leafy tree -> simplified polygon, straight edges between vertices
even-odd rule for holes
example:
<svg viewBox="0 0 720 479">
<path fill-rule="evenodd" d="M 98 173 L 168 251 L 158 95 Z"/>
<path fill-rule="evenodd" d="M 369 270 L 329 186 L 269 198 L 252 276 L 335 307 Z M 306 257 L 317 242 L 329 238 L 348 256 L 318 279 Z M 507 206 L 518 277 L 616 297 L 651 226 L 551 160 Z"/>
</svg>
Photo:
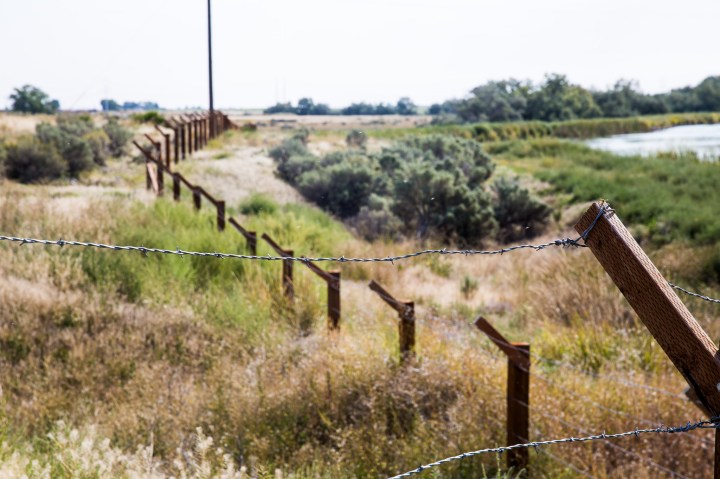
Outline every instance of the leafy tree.
<svg viewBox="0 0 720 479">
<path fill-rule="evenodd" d="M 290 102 L 286 103 L 277 103 L 274 105 L 263 110 L 263 114 L 287 113 L 295 113 L 295 109 Z"/>
<path fill-rule="evenodd" d="M 472 90 L 472 96 L 457 107 L 457 114 L 465 121 L 473 122 L 492 121 L 516 121 L 522 119 L 526 108 L 530 86 L 514 79 L 495 82 L 491 81 Z"/>
<path fill-rule="evenodd" d="M 529 95 L 526 118 L 530 119 L 548 121 L 559 121 L 580 118 L 591 118 L 600 116 L 602 112 L 595 102 L 590 92 L 579 86 L 570 84 L 566 76 L 558 74 L 551 74 L 546 76 L 546 80 L 540 88 Z"/>
<path fill-rule="evenodd" d="M 699 106 L 702 111 L 720 111 L 720 76 L 713 76 L 705 79 L 696 87 L 696 94 L 700 104 Z"/>
<path fill-rule="evenodd" d="M 401 97 L 397 103 L 395 110 L 398 115 L 417 115 L 417 106 L 413 103 L 411 99 L 407 97 Z"/>
<path fill-rule="evenodd" d="M 119 111 L 121 110 L 121 106 L 119 103 L 112 99 L 102 99 L 100 103 L 103 111 Z"/>
<path fill-rule="evenodd" d="M 59 108 L 59 101 L 49 99 L 48 94 L 36 87 L 29 85 L 25 85 L 20 88 L 14 88 L 15 92 L 9 96 L 12 101 L 12 111 L 28 113 L 34 114 L 43 113 L 51 114 L 56 112 Z"/>
</svg>

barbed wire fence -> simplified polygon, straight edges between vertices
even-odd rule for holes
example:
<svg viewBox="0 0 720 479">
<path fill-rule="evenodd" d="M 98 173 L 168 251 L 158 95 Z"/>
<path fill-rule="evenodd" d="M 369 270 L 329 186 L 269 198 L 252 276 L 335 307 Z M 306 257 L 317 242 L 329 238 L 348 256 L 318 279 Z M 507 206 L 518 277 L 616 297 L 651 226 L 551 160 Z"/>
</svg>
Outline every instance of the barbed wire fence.
<svg viewBox="0 0 720 479">
<path fill-rule="evenodd" d="M 588 235 L 602 217 L 615 212 L 603 204 L 589 226 L 576 238 L 562 238 L 539 244 L 523 244 L 492 250 L 458 249 L 428 249 L 384 257 L 347 257 L 343 256 L 315 257 L 284 255 L 279 256 L 184 250 L 179 248 L 168 249 L 131 245 L 116 245 L 97 242 L 70 241 L 62 239 L 54 240 L 0 235 L 0 241 L 23 245 L 68 246 L 140 253 L 145 256 L 152 254 L 260 261 L 274 261 L 311 263 L 322 262 L 355 263 L 391 263 L 427 255 L 451 255 L 474 256 L 501 255 L 522 250 L 542 251 L 551 248 L 585 248 Z M 558 444 L 616 440 L 627 437 L 654 434 L 665 434 L 688 433 L 695 430 L 720 428 L 720 418 L 714 417 L 708 420 L 689 422 L 685 426 L 667 427 L 662 425 L 653 428 L 636 429 L 618 433 L 589 433 L 586 429 L 558 418 L 553 418 L 568 427 L 575 428 L 583 436 L 519 443 L 506 446 L 474 450 L 426 464 L 391 478 L 396 479 L 412 476 L 445 464 L 484 454 L 493 453 L 497 454 L 530 449 L 541 451 L 544 447 Z M 577 399 L 600 409 L 646 424 L 652 424 L 650 420 L 629 414 L 593 401 L 562 386 L 543 375 L 534 372 L 533 376 Z M 610 443 L 616 449 L 674 477 L 686 477 L 645 457 L 614 444 Z M 610 376 L 590 374 L 594 377 L 601 377 L 627 386 L 679 397 L 677 393 Z M 701 300 L 718 304 L 720 300 L 681 287 L 673 283 L 666 282 L 672 289 Z M 533 353 L 533 359 L 551 365 L 572 367 L 586 374 L 582 369 L 566 362 L 551 360 Z M 592 476 L 574 465 L 554 456 L 549 456 L 555 460 L 563 462 L 577 472 L 588 477 Z M 707 443 L 704 438 L 689 437 Z M 522 403 L 525 407 L 529 407 L 527 403 Z"/>
<path fill-rule="evenodd" d="M 345 263 L 391 263 L 427 255 L 494 256 L 522 250 L 530 250 L 539 251 L 554 247 L 570 247 L 581 248 L 586 246 L 580 243 L 579 239 L 563 238 L 540 244 L 525 244 L 492 250 L 461 249 L 457 250 L 445 249 L 428 249 L 402 254 L 383 257 L 347 257 L 343 256 L 329 257 L 251 255 L 232 253 L 182 250 L 178 246 L 175 250 L 132 245 L 117 245 L 94 242 L 86 242 L 60 239 L 56 240 L 0 235 L 0 241 L 19 243 L 20 245 L 33 244 L 64 247 L 69 246 L 103 249 L 117 251 L 139 252 L 144 255 L 155 254 L 202 257 L 221 259 L 233 259 L 263 261 L 290 261 L 304 263 L 330 262 Z M 694 292 L 670 282 L 668 283 L 671 287 L 683 293 L 711 303 L 720 304 L 720 300 Z"/>
</svg>

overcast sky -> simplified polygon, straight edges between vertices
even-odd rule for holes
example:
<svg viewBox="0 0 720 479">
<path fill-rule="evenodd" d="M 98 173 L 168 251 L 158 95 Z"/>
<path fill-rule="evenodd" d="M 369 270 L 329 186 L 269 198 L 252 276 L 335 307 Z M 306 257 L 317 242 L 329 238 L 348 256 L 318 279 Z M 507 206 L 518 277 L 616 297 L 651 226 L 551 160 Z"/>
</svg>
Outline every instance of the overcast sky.
<svg viewBox="0 0 720 479">
<path fill-rule="evenodd" d="M 720 0 L 646 1 L 620 0 L 491 0 L 212 0 L 215 91 L 215 107 L 266 107 L 278 101 L 294 101 L 306 96 L 338 108 L 357 101 L 395 103 L 400 96 L 409 96 L 422 106 L 466 95 L 471 88 L 488 80 L 512 77 L 541 81 L 545 73 L 557 72 L 586 87 L 607 88 L 619 78 L 638 80 L 641 90 L 652 93 L 695 84 L 707 76 L 720 74 Z M 121 101 L 154 101 L 167 108 L 208 105 L 206 0 L 0 0 L 0 107 L 9 107 L 12 89 L 27 83 L 40 87 L 61 102 L 62 109 L 98 109 L 101 97 Z"/>
</svg>

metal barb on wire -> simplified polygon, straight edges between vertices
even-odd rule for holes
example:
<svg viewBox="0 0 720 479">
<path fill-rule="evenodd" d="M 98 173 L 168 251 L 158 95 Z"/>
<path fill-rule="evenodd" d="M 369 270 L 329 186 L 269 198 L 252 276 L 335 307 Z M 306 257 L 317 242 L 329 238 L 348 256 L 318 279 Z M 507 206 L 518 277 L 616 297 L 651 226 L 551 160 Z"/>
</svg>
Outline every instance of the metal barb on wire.
<svg viewBox="0 0 720 479">
<path fill-rule="evenodd" d="M 610 434 L 598 434 L 581 437 L 572 437 L 560 439 L 522 443 L 504 447 L 489 448 L 466 452 L 458 455 L 445 458 L 419 467 L 404 473 L 388 478 L 391 479 L 399 479 L 413 476 L 425 470 L 470 457 L 488 453 L 502 453 L 517 449 L 531 448 L 566 443 L 573 443 L 615 439 L 632 436 L 638 437 L 645 434 L 668 434 L 688 432 L 697 429 L 716 429 L 720 428 L 720 418 L 714 417 L 709 420 L 705 420 L 694 423 L 688 422 L 685 426 L 673 427 L 660 426 L 652 429 L 635 429 L 627 432 Z"/>
<path fill-rule="evenodd" d="M 136 246 L 127 246 L 75 241 L 68 241 L 61 239 L 56 241 L 43 239 L 26 238 L 0 235 L 0 241 L 18 242 L 22 244 L 35 244 L 67 246 L 89 247 L 119 251 L 138 251 L 144 254 L 151 253 L 175 255 L 182 256 L 186 255 L 204 257 L 227 258 L 274 261 L 324 262 L 388 262 L 392 264 L 396 261 L 403 260 L 425 255 L 439 254 L 444 255 L 498 255 L 523 249 L 531 249 L 537 251 L 553 246 L 571 247 L 586 247 L 577 241 L 581 238 L 575 239 L 568 238 L 560 239 L 537 245 L 529 244 L 516 245 L 496 250 L 462 250 L 430 249 L 383 258 L 377 257 L 346 258 L 345 256 L 333 257 L 317 257 L 265 256 L 212 252 L 183 251 L 178 248 L 174 250 Z"/>
</svg>

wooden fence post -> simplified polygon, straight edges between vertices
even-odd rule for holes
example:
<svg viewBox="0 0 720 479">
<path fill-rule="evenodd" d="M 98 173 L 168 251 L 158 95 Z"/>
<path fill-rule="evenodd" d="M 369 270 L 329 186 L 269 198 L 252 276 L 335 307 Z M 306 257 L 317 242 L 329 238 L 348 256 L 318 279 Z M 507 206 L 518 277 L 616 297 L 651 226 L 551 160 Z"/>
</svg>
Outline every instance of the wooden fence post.
<svg viewBox="0 0 720 479">
<path fill-rule="evenodd" d="M 181 193 L 181 186 L 180 179 L 176 173 L 172 173 L 173 187 L 173 199 L 176 201 L 180 201 Z"/>
<path fill-rule="evenodd" d="M 249 254 L 253 256 L 257 256 L 257 235 L 255 231 L 249 231 L 242 227 L 234 218 L 230 217 L 228 221 L 233 227 L 245 237 Z"/>
<path fill-rule="evenodd" d="M 187 134 L 187 124 L 185 120 L 181 119 L 180 128 L 181 137 L 182 153 L 182 160 L 186 160 L 188 150 L 187 141 L 188 143 Z"/>
<path fill-rule="evenodd" d="M 225 214 L 225 200 L 215 202 L 217 213 L 217 225 L 218 231 L 224 231 L 226 223 Z"/>
<path fill-rule="evenodd" d="M 603 204 L 594 203 L 577 223 L 574 228 L 586 236 L 585 241 L 594 255 L 678 370 L 684 377 L 702 405 L 714 417 L 720 415 L 720 354 L 718 349 L 613 211 Z M 716 430 L 714 478 L 720 478 L 720 430 Z"/>
<path fill-rule="evenodd" d="M 376 281 L 371 280 L 368 286 L 374 292 L 397 312 L 399 317 L 399 349 L 401 362 L 405 362 L 415 357 L 415 321 L 414 302 L 405 300 L 404 301 L 396 299 Z"/>
<path fill-rule="evenodd" d="M 303 263 L 314 273 L 324 280 L 327 285 L 327 304 L 328 326 L 329 330 L 335 330 L 339 329 L 341 313 L 340 286 L 341 276 L 341 272 L 337 270 L 327 271 L 320 268 L 312 262 L 307 261 Z"/>
<path fill-rule="evenodd" d="M 286 298 L 290 301 L 294 301 L 293 270 L 293 260 L 283 260 L 282 278 L 283 292 Z M 291 257 L 295 254 L 293 250 L 286 250 L 279 246 L 268 234 L 264 233 L 262 237 L 281 257 Z"/>
<path fill-rule="evenodd" d="M 521 342 L 509 342 L 484 318 L 480 315 L 474 323 L 477 328 L 491 339 L 508 358 L 507 390 L 506 397 L 506 417 L 507 445 L 522 444 L 529 442 L 529 397 L 530 375 L 530 344 Z M 507 460 L 507 467 L 512 468 L 517 472 L 528 468 L 529 458 L 527 447 L 508 451 Z"/>
<path fill-rule="evenodd" d="M 165 163 L 167 168 L 169 169 L 171 165 L 171 161 L 170 140 L 170 135 L 162 131 L 157 125 L 153 125 L 157 132 L 162 135 L 165 141 Z"/>
<path fill-rule="evenodd" d="M 173 137 L 174 157 L 174 162 L 176 165 L 179 161 L 179 128 L 177 125 L 173 125 L 175 126 L 172 126 L 173 132 Z"/>
<path fill-rule="evenodd" d="M 328 299 L 327 297 L 328 307 L 329 327 L 333 330 L 338 330 L 340 325 L 341 313 L 341 297 L 340 293 L 341 277 L 341 272 L 338 270 L 332 270 L 327 273 L 332 276 L 333 280 L 327 282 L 328 290 Z"/>
<path fill-rule="evenodd" d="M 192 192 L 194 207 L 197 211 L 201 209 L 202 202 L 201 197 L 201 193 L 198 187 L 192 188 Z"/>
</svg>

